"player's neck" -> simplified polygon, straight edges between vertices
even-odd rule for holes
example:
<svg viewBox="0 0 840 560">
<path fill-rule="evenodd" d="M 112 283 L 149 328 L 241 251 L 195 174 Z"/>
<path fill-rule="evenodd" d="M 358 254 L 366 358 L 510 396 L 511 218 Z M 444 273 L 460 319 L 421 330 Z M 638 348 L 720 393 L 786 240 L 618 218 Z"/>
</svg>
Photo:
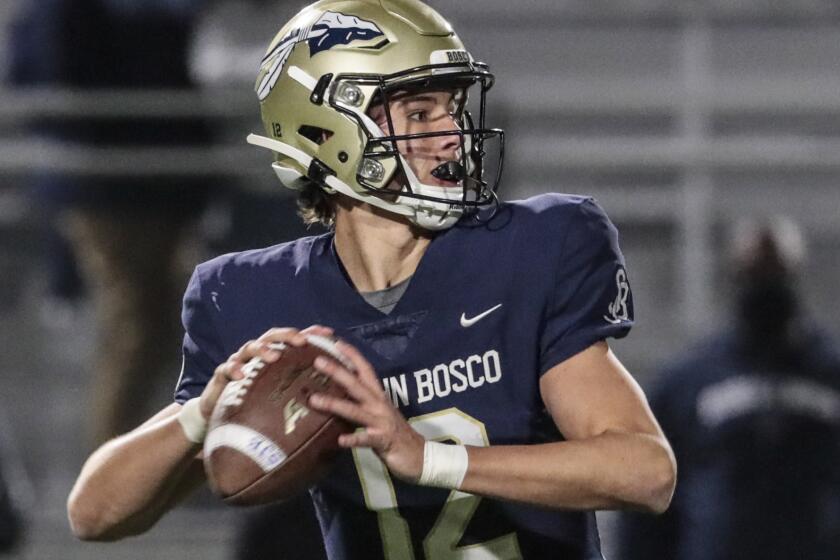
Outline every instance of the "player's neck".
<svg viewBox="0 0 840 560">
<path fill-rule="evenodd" d="M 363 292 L 383 290 L 408 278 L 414 273 L 431 240 L 431 236 L 399 219 L 395 219 L 367 205 L 355 205 L 351 208 L 339 210 L 336 221 L 335 236 L 336 251 L 351 280 L 358 291 Z"/>
</svg>

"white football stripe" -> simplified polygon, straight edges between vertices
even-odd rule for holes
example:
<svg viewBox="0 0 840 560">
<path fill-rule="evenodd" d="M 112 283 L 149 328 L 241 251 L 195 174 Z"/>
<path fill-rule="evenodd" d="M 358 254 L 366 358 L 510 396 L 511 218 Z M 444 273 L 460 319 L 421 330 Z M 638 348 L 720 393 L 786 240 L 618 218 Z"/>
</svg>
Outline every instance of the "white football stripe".
<svg viewBox="0 0 840 560">
<path fill-rule="evenodd" d="M 272 440 L 260 433 L 248 427 L 236 424 L 225 424 L 210 431 L 205 440 L 204 447 L 204 453 L 208 456 L 216 449 L 220 447 L 229 447 L 242 453 L 257 463 L 264 472 L 268 472 L 280 465 L 286 459 L 286 455 Z"/>
</svg>

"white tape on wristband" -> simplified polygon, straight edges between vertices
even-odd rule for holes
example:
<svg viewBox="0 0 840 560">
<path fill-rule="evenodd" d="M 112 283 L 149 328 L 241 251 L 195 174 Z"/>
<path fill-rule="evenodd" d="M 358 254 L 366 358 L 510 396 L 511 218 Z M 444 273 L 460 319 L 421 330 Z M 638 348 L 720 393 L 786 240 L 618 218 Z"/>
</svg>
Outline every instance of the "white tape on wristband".
<svg viewBox="0 0 840 560">
<path fill-rule="evenodd" d="M 208 425 L 208 421 L 201 412 L 199 404 L 200 398 L 194 398 L 185 402 L 178 415 L 178 420 L 188 440 L 195 443 L 202 443 L 205 438 Z"/>
<path fill-rule="evenodd" d="M 468 455 L 466 447 L 462 445 L 445 444 L 432 441 L 426 441 L 424 449 L 424 456 L 423 469 L 418 484 L 428 486 L 452 489 L 459 489 L 468 470 Z"/>
</svg>

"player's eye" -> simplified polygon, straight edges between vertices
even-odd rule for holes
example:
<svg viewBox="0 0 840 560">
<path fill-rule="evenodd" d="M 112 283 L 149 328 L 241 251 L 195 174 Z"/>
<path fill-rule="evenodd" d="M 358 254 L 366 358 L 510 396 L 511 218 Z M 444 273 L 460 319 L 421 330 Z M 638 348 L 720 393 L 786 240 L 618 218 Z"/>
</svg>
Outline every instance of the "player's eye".
<svg viewBox="0 0 840 560">
<path fill-rule="evenodd" d="M 418 122 L 424 122 L 428 121 L 428 112 L 424 110 L 419 110 L 417 111 L 413 111 L 408 114 L 408 119 Z"/>
</svg>

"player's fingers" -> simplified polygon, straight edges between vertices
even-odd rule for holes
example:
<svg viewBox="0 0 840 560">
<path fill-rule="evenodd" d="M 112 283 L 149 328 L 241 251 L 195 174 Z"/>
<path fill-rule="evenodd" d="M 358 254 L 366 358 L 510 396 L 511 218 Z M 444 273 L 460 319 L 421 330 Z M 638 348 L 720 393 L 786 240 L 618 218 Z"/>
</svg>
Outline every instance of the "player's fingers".
<svg viewBox="0 0 840 560">
<path fill-rule="evenodd" d="M 319 411 L 335 415 L 343 418 L 354 424 L 366 426 L 373 422 L 374 417 L 357 404 L 351 401 L 334 397 L 320 393 L 315 393 L 310 396 L 308 403 L 311 407 Z"/>
<path fill-rule="evenodd" d="M 214 374 L 203 391 L 200 397 L 200 409 L 205 418 L 209 418 L 217 402 L 226 386 L 232 381 L 236 381 L 242 378 L 241 363 L 228 360 L 220 365 L 214 370 Z"/>
<path fill-rule="evenodd" d="M 214 372 L 214 377 L 221 379 L 225 383 L 241 379 L 243 376 L 241 369 L 241 362 L 229 360 L 218 366 Z"/>
<path fill-rule="evenodd" d="M 389 447 L 389 437 L 388 430 L 384 430 L 376 426 L 360 428 L 350 434 L 342 434 L 339 438 L 339 444 L 343 447 L 368 447 L 373 449 L 378 453 L 385 450 Z"/>
<path fill-rule="evenodd" d="M 284 328 L 274 328 L 270 329 L 261 335 L 258 340 L 270 343 L 283 343 L 298 347 L 304 346 L 306 343 L 306 337 L 299 329 L 282 327 Z"/>
<path fill-rule="evenodd" d="M 368 447 L 373 447 L 377 442 L 368 430 L 364 429 L 359 429 L 354 432 L 347 434 L 343 434 L 339 436 L 338 442 L 340 446 L 345 448 Z"/>
<path fill-rule="evenodd" d="M 326 337 L 332 337 L 334 333 L 333 329 L 329 327 L 315 324 L 308 327 L 302 330 L 300 334 L 307 335 L 314 335 Z"/>
<path fill-rule="evenodd" d="M 205 414 L 208 417 L 219 397 L 229 383 L 239 381 L 244 378 L 249 366 L 241 361 L 232 357 L 216 367 L 213 375 L 201 395 L 202 403 L 202 410 Z"/>
<path fill-rule="evenodd" d="M 243 363 L 247 362 L 256 356 L 269 364 L 275 361 L 281 356 L 281 349 L 271 345 L 269 342 L 261 340 L 253 340 L 244 344 L 236 353 L 231 356 L 230 360 Z"/>
<path fill-rule="evenodd" d="M 345 389 L 349 396 L 356 401 L 362 403 L 379 398 L 382 392 L 374 393 L 365 385 L 360 382 L 354 373 L 351 372 L 335 360 L 329 359 L 324 356 L 318 356 L 312 365 L 319 371 L 327 375 L 335 382 Z"/>
<path fill-rule="evenodd" d="M 360 380 L 372 390 L 380 392 L 383 390 L 380 382 L 372 366 L 356 348 L 349 344 L 343 341 L 338 341 L 336 347 L 353 365 Z"/>
</svg>

